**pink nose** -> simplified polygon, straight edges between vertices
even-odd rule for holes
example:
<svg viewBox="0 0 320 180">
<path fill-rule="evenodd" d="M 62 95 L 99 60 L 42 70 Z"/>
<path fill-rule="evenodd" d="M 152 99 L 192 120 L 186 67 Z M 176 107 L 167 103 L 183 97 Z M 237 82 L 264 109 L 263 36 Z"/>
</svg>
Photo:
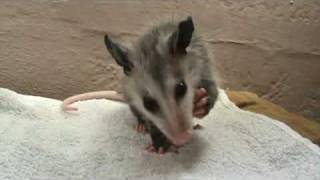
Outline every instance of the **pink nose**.
<svg viewBox="0 0 320 180">
<path fill-rule="evenodd" d="M 180 133 L 174 137 L 173 143 L 176 145 L 182 145 L 186 143 L 191 139 L 192 135 L 192 131 L 190 130 Z"/>
</svg>

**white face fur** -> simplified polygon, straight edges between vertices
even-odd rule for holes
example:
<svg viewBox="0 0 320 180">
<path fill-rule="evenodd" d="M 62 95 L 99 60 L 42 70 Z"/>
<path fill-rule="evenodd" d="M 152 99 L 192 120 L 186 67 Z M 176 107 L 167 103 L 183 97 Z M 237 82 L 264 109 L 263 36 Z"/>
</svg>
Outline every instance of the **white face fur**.
<svg viewBox="0 0 320 180">
<path fill-rule="evenodd" d="M 158 127 L 168 138 L 174 141 L 179 134 L 188 131 L 192 131 L 193 124 L 192 119 L 193 100 L 194 92 L 194 79 L 191 74 L 186 74 L 183 78 L 179 77 L 179 78 L 170 73 L 166 74 L 163 86 L 166 89 L 161 89 L 158 82 L 149 75 L 144 73 L 146 71 L 141 72 L 133 70 L 129 78 L 125 78 L 124 85 L 126 94 L 130 97 L 131 104 L 148 120 Z M 144 101 L 151 101 L 151 105 L 147 102 Z M 146 106 L 155 106 L 153 107 L 148 107 Z"/>
</svg>

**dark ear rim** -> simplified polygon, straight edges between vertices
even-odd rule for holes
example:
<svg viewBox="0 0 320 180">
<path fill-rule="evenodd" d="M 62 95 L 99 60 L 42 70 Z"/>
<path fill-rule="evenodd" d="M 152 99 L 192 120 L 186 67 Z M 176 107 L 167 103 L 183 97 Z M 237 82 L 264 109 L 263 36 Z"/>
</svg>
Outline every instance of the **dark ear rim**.
<svg viewBox="0 0 320 180">
<path fill-rule="evenodd" d="M 179 29 L 177 45 L 180 49 L 185 50 L 189 45 L 191 41 L 194 30 L 194 24 L 191 16 L 188 16 L 186 20 L 180 22 L 179 25 L 178 29 Z"/>
<path fill-rule="evenodd" d="M 186 49 L 190 44 L 194 30 L 194 24 L 191 16 L 188 16 L 186 19 L 180 22 L 179 22 L 177 31 L 175 31 L 172 35 L 170 39 L 171 47 L 171 53 L 180 53 L 184 54 L 186 53 Z"/>
<path fill-rule="evenodd" d="M 110 39 L 108 34 L 107 33 L 104 37 L 104 41 L 107 48 L 111 50 L 111 48 L 112 44 L 111 46 L 112 42 L 111 39 Z"/>
<path fill-rule="evenodd" d="M 122 49 L 118 47 L 118 45 L 111 40 L 108 34 L 107 33 L 104 37 L 104 41 L 107 48 L 110 53 L 117 63 L 118 64 L 121 66 L 123 66 L 123 62 L 119 59 L 121 59 L 125 58 L 125 54 Z M 119 56 L 116 55 L 118 54 Z"/>
<path fill-rule="evenodd" d="M 107 49 L 118 65 L 122 66 L 123 68 L 124 73 L 127 75 L 130 73 L 133 67 L 133 65 L 129 60 L 127 55 L 127 51 L 122 48 L 117 44 L 113 42 L 110 38 L 108 34 L 107 33 L 104 37 L 104 42 L 107 48 Z"/>
</svg>

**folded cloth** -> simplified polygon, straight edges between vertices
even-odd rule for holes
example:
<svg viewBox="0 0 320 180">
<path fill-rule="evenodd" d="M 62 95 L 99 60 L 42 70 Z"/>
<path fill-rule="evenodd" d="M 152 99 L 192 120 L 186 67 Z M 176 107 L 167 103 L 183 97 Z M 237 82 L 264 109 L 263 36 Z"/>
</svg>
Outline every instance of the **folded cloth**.
<svg viewBox="0 0 320 180">
<path fill-rule="evenodd" d="M 61 112 L 61 101 L 42 97 L 22 95 L 7 89 L 0 89 L 0 179 L 15 179 L 19 180 L 28 179 L 164 179 L 204 179 L 282 179 L 320 180 L 320 148 L 298 134 L 282 123 L 265 116 L 241 110 L 231 103 L 223 90 L 219 90 L 220 94 L 213 110 L 203 120 L 194 120 L 205 128 L 196 131 L 190 143 L 181 148 L 179 154 L 169 153 L 162 156 L 146 152 L 145 148 L 150 141 L 149 136 L 136 133 L 133 129 L 135 118 L 131 113 L 127 105 L 107 100 L 92 100 L 75 103 L 80 111 L 73 113 Z"/>
</svg>

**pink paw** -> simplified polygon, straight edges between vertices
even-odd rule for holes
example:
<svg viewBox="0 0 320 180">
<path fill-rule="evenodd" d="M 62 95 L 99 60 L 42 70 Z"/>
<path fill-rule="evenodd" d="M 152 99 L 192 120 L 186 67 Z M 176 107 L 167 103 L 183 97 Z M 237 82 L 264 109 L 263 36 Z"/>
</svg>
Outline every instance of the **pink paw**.
<svg viewBox="0 0 320 180">
<path fill-rule="evenodd" d="M 202 118 L 208 114 L 209 112 L 209 97 L 206 90 L 204 88 L 200 88 L 195 92 L 194 105 L 193 112 L 193 116 L 198 118 Z"/>
<path fill-rule="evenodd" d="M 137 133 L 140 133 L 145 134 L 146 132 L 146 128 L 144 124 L 138 123 L 139 124 L 134 127 L 134 128 Z"/>
</svg>

